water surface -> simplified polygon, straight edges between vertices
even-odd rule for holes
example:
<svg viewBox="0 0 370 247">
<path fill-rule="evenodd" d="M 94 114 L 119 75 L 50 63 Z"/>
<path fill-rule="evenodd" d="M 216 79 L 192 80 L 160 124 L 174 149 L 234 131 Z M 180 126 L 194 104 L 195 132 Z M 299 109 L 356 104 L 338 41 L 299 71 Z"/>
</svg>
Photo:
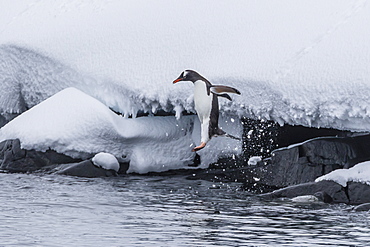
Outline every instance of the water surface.
<svg viewBox="0 0 370 247">
<path fill-rule="evenodd" d="M 300 204 L 284 200 L 272 202 L 260 201 L 253 195 L 243 190 L 241 185 L 236 183 L 215 183 L 198 180 L 187 180 L 185 176 L 127 176 L 115 178 L 99 178 L 89 179 L 55 175 L 2 174 L 0 176 L 1 193 L 0 198 L 1 207 L 0 216 L 0 246 L 366 246 L 370 241 L 369 214 L 365 212 L 353 212 L 348 210 L 352 207 L 345 205 L 311 204 Z"/>
</svg>

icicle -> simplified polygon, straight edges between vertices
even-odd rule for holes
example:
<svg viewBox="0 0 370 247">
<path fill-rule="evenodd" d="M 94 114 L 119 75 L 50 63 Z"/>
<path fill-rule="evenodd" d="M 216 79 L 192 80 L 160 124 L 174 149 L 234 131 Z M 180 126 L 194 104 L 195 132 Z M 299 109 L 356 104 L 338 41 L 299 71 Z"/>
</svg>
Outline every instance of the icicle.
<svg viewBox="0 0 370 247">
<path fill-rule="evenodd" d="M 182 115 L 183 107 L 180 105 L 178 105 L 174 107 L 176 119 L 178 120 L 180 119 Z"/>
<path fill-rule="evenodd" d="M 152 106 L 151 112 L 154 114 L 158 113 L 157 112 L 157 111 L 159 104 L 157 103 L 153 103 Z"/>
</svg>

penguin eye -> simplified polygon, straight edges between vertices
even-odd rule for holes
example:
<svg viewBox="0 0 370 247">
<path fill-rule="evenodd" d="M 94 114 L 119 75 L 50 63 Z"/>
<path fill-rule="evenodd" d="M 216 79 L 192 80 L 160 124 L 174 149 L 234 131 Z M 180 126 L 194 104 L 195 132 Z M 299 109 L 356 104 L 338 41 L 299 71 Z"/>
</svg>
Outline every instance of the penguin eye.
<svg viewBox="0 0 370 247">
<path fill-rule="evenodd" d="M 182 73 L 182 77 L 185 78 L 186 78 L 188 73 L 186 72 L 188 71 L 185 71 Z"/>
</svg>

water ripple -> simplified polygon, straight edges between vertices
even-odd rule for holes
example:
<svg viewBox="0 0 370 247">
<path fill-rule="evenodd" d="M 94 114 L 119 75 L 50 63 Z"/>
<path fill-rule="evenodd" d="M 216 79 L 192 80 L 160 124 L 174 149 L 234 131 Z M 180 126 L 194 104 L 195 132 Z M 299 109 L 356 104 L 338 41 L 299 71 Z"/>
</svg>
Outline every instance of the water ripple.
<svg viewBox="0 0 370 247">
<path fill-rule="evenodd" d="M 2 190 L 0 201 L 2 208 L 0 212 L 0 246 L 14 245 L 19 246 L 366 246 L 370 240 L 369 216 L 368 212 L 351 212 L 349 206 L 343 205 L 313 204 L 299 204 L 284 200 L 272 202 L 259 201 L 256 197 L 241 190 L 241 185 L 236 183 L 224 184 L 215 184 L 204 181 L 187 180 L 181 176 L 166 177 L 154 176 L 129 176 L 105 179 L 83 179 L 64 176 L 13 174 L 0 174 L 0 183 Z"/>
</svg>

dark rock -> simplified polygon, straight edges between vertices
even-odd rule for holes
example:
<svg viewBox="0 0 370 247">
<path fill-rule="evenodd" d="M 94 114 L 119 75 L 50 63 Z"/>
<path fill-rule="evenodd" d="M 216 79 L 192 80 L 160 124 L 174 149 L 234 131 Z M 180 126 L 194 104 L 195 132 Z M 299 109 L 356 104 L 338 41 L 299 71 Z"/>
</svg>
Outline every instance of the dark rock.
<svg viewBox="0 0 370 247">
<path fill-rule="evenodd" d="M 293 126 L 287 124 L 280 127 L 278 130 L 277 140 L 276 141 L 280 147 L 286 147 L 293 144 L 297 143 L 301 143 L 307 140 L 316 138 L 321 137 L 339 137 L 337 136 L 344 137 L 349 137 L 353 135 L 353 133 L 346 131 L 334 129 L 326 128 L 322 128 L 306 127 L 298 125 Z"/>
<path fill-rule="evenodd" d="M 271 200 L 277 198 L 283 197 L 292 198 L 299 196 L 308 195 L 315 195 L 320 199 L 325 202 L 346 203 L 350 202 L 347 196 L 345 189 L 340 185 L 332 181 L 323 181 L 319 182 L 313 182 L 307 183 L 291 186 L 258 196 L 263 199 Z"/>
<path fill-rule="evenodd" d="M 306 158 L 299 156 L 299 151 L 298 147 L 287 149 L 283 149 L 279 150 L 273 154 L 269 163 L 265 168 L 266 172 L 261 174 L 262 182 L 268 185 L 272 186 L 281 187 L 279 188 L 297 184 L 309 182 L 313 182 L 319 176 L 323 175 L 323 170 L 321 165 L 317 164 L 310 164 Z"/>
<path fill-rule="evenodd" d="M 79 159 L 74 159 L 70 157 L 56 152 L 51 150 L 45 152 L 41 152 L 33 150 L 29 150 L 21 149 L 20 141 L 17 139 L 12 140 L 7 140 L 0 143 L 0 158 L 1 162 L 0 169 L 5 170 L 11 172 L 32 172 L 41 169 L 41 168 L 55 164 L 69 163 L 74 162 L 79 162 Z"/>
<path fill-rule="evenodd" d="M 129 163 L 127 162 L 119 162 L 120 166 L 119 171 L 116 173 L 121 174 L 126 174 L 128 169 L 129 169 Z"/>
<path fill-rule="evenodd" d="M 264 173 L 259 175 L 261 179 L 261 183 L 271 186 L 284 187 L 292 185 L 314 181 L 318 177 L 340 168 L 349 168 L 362 161 L 370 160 L 370 149 L 367 147 L 370 142 L 370 135 L 363 135 L 352 137 L 326 137 L 309 140 L 301 144 L 298 144 L 289 148 L 283 148 L 274 151 L 270 160 L 269 160 Z"/>
<path fill-rule="evenodd" d="M 370 143 L 370 135 L 360 135 L 362 136 L 342 137 L 329 137 L 312 139 L 300 144 L 286 148 L 282 148 L 274 151 L 272 157 L 265 159 L 254 166 L 247 166 L 243 156 L 233 159 L 219 160 L 216 164 L 212 164 L 209 169 L 192 174 L 188 179 L 202 179 L 211 181 L 234 182 L 239 182 L 243 183 L 246 190 L 255 193 L 264 193 L 289 186 L 312 182 L 317 178 L 330 172 L 337 169 L 341 169 L 350 167 L 357 162 L 370 160 L 370 149 L 368 149 L 368 143 Z M 324 201 L 330 201 L 330 198 L 323 198 Z"/>
<path fill-rule="evenodd" d="M 363 203 L 365 204 L 361 204 L 353 208 L 354 211 L 369 211 L 370 209 L 370 203 Z"/>
<path fill-rule="evenodd" d="M 369 203 L 370 201 L 370 186 L 366 184 L 355 182 L 348 182 L 347 185 L 347 191 L 350 203 L 351 204 L 357 205 L 358 204 Z"/>
<path fill-rule="evenodd" d="M 271 159 L 267 161 L 264 168 L 253 168 L 244 170 L 259 178 L 259 186 L 263 185 L 273 187 L 284 188 L 265 194 L 261 195 L 261 198 L 270 199 L 281 197 L 286 197 L 291 198 L 304 195 L 314 195 L 325 202 L 329 202 L 353 204 L 358 204 L 370 202 L 370 186 L 365 184 L 350 182 L 346 188 L 332 181 L 322 181 L 317 183 L 313 182 L 318 177 L 326 174 L 336 169 L 342 169 L 349 168 L 362 161 L 370 160 L 370 149 L 367 147 L 370 142 L 370 135 L 366 135 L 347 137 L 325 137 L 313 139 L 287 148 L 278 149 L 273 152 Z M 250 183 L 247 176 L 244 174 L 247 182 Z"/>
<path fill-rule="evenodd" d="M 320 191 L 318 192 L 317 192 L 313 195 L 316 197 L 321 201 L 327 203 L 331 203 L 333 202 L 333 198 L 326 192 L 324 191 Z"/>
<path fill-rule="evenodd" d="M 95 166 L 92 162 L 91 160 L 86 160 L 76 164 L 70 164 L 65 168 L 64 168 L 56 173 L 58 174 L 67 175 L 73 176 L 84 177 L 94 178 L 92 177 L 108 177 L 117 176 L 117 172 L 113 170 L 107 170 L 100 167 Z"/>
<path fill-rule="evenodd" d="M 270 200 L 277 198 L 284 197 L 291 198 L 299 196 L 308 195 L 314 195 L 322 201 L 328 203 L 332 202 L 335 203 L 344 203 L 354 205 L 369 203 L 370 206 L 370 186 L 366 184 L 355 182 L 348 182 L 347 187 L 343 187 L 339 184 L 335 182 L 331 181 L 322 181 L 318 182 L 313 182 L 307 183 L 291 186 L 268 193 L 260 195 L 260 198 Z"/>
<path fill-rule="evenodd" d="M 13 140 L 7 140 L 0 143 L 0 160 L 1 164 L 0 169 L 10 172 L 54 172 L 58 174 L 85 177 L 106 177 L 117 176 L 117 172 L 113 170 L 105 170 L 94 165 L 91 160 L 82 161 L 79 159 L 75 159 L 63 154 L 50 150 L 43 152 L 32 150 L 26 150 L 21 148 L 20 142 L 17 138 Z M 129 165 L 125 163 L 120 165 L 120 169 L 118 173 L 126 173 Z"/>
</svg>

